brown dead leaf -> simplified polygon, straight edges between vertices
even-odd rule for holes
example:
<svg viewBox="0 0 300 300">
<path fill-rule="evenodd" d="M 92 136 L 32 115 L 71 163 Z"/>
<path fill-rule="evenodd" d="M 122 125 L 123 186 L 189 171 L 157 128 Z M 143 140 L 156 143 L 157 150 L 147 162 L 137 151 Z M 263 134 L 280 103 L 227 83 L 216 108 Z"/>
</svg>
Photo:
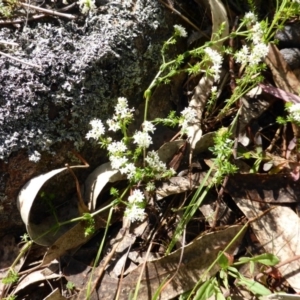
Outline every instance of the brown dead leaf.
<svg viewBox="0 0 300 300">
<path fill-rule="evenodd" d="M 287 92 L 298 94 L 299 88 L 299 81 L 284 59 L 277 47 L 273 44 L 269 44 L 269 51 L 265 61 L 267 65 L 270 69 L 273 75 L 274 81 L 277 87 Z"/>
<path fill-rule="evenodd" d="M 165 288 L 162 292 L 159 299 L 167 300 L 171 299 L 184 292 L 190 290 L 205 272 L 213 261 L 215 260 L 218 254 L 237 234 L 242 229 L 242 225 L 236 225 L 220 231 L 206 234 L 198 238 L 184 248 L 182 263 L 178 266 L 182 250 L 180 249 L 160 259 L 149 261 L 146 264 L 144 273 L 142 279 L 138 296 L 138 300 L 147 300 L 152 298 L 159 286 L 165 278 L 170 278 L 175 274 L 174 278 Z M 97 292 L 98 296 L 94 292 L 91 297 L 91 300 L 101 298 L 101 300 L 108 300 L 115 299 L 115 294 L 118 288 L 119 280 L 111 278 L 106 274 L 101 282 L 100 287 Z M 129 294 L 134 292 L 141 270 L 143 266 L 141 265 L 120 282 L 120 292 L 119 299 L 124 300 L 129 298 Z M 227 252 L 232 253 L 244 236 L 241 234 Z M 215 274 L 219 269 L 216 264 L 213 269 L 207 274 L 204 279 Z"/>
<path fill-rule="evenodd" d="M 40 266 L 44 266 L 48 264 L 53 260 L 60 257 L 68 251 L 82 245 L 91 239 L 92 235 L 85 236 L 85 232 L 86 224 L 83 222 L 79 222 L 73 227 L 68 231 L 56 240 L 54 244 L 49 247 Z M 99 228 L 103 228 L 106 226 L 105 217 L 107 218 L 107 216 L 102 215 L 103 219 L 98 215 L 94 216 L 95 224 L 95 228 L 96 232 Z M 113 218 L 117 217 L 115 214 Z M 107 214 L 109 212 L 103 212 Z"/>
<path fill-rule="evenodd" d="M 110 162 L 101 165 L 94 170 L 88 177 L 85 182 L 85 189 L 84 198 L 86 203 L 88 203 L 89 208 L 92 212 L 95 211 L 97 198 L 104 187 L 108 182 L 114 182 L 126 179 L 126 176 L 122 175 L 118 170 L 112 169 Z"/>
<path fill-rule="evenodd" d="M 12 295 L 16 295 L 21 291 L 27 288 L 31 285 L 44 281 L 52 279 L 56 279 L 61 277 L 58 270 L 59 270 L 58 262 L 57 261 L 47 268 L 40 270 L 35 271 L 30 273 L 22 278 L 18 283 Z"/>
<path fill-rule="evenodd" d="M 17 205 L 21 215 L 22 219 L 26 226 L 27 231 L 31 239 L 36 243 L 44 246 L 48 246 L 52 244 L 57 238 L 57 236 L 61 235 L 61 231 L 57 231 L 54 235 L 53 231 L 49 232 L 49 229 L 57 224 L 57 217 L 53 214 L 48 218 L 43 218 L 39 224 L 35 224 L 32 220 L 32 216 L 33 208 L 35 204 L 35 200 L 40 190 L 44 184 L 55 176 L 65 171 L 69 168 L 71 169 L 76 168 L 87 168 L 87 165 L 77 165 L 79 166 L 74 166 L 59 168 L 33 178 L 24 185 L 18 195 L 17 200 Z M 71 206 L 67 209 L 71 212 L 73 208 Z M 59 229 L 63 231 L 63 227 Z"/>
<path fill-rule="evenodd" d="M 266 206 L 259 202 L 251 201 L 251 199 L 257 199 L 268 202 L 277 203 L 288 203 L 298 201 L 300 194 L 299 182 L 296 182 L 289 178 L 280 174 L 276 175 L 265 175 L 249 174 L 247 175 L 235 175 L 233 179 L 229 180 L 229 184 L 227 186 L 227 190 L 248 219 L 260 216 L 265 209 L 266 211 Z M 281 262 L 288 260 L 297 255 L 300 255 L 300 220 L 297 214 L 291 208 L 283 206 L 278 206 L 250 224 L 257 238 L 266 251 L 279 257 Z M 296 292 L 300 292 L 300 262 L 297 260 L 280 267 L 279 270 L 284 277 Z"/>
<path fill-rule="evenodd" d="M 156 200 L 160 200 L 168 196 L 175 194 L 184 193 L 182 192 L 190 191 L 198 187 L 203 181 L 206 175 L 206 172 L 200 172 L 202 173 L 197 173 L 193 174 L 192 173 L 190 177 L 185 177 L 181 176 L 175 177 L 170 178 L 168 181 L 162 182 L 160 186 L 156 190 Z M 211 179 L 209 177 L 205 185 L 207 185 L 211 183 Z"/>
<path fill-rule="evenodd" d="M 260 201 L 263 203 L 270 203 L 274 204 L 287 203 L 296 203 L 300 196 L 300 188 L 299 183 L 294 181 L 288 175 L 280 174 L 268 175 L 270 174 L 237 174 L 230 177 L 226 186 L 226 190 L 234 199 L 241 198 L 248 199 L 249 202 L 254 201 Z"/>
</svg>

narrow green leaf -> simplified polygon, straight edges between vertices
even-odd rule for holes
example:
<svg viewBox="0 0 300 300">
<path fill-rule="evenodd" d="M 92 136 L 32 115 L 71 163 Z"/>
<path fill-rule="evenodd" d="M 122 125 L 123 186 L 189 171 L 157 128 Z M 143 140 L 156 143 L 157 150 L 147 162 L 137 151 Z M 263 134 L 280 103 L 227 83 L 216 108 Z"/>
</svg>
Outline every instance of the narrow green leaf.
<svg viewBox="0 0 300 300">
<path fill-rule="evenodd" d="M 211 279 L 209 279 L 201 285 L 199 289 L 198 289 L 196 294 L 194 300 L 204 300 L 208 299 L 212 294 L 213 296 L 214 287 Z"/>
<path fill-rule="evenodd" d="M 279 263 L 280 259 L 279 261 L 278 257 L 272 254 L 268 253 L 266 253 L 252 257 L 241 257 L 239 260 L 239 262 L 243 263 L 247 263 L 251 261 L 254 262 L 260 263 L 269 266 L 273 266 Z"/>
<path fill-rule="evenodd" d="M 237 283 L 244 286 L 255 295 L 266 296 L 271 294 L 271 291 L 261 284 L 251 279 L 248 279 L 242 276 L 240 276 L 240 278 Z"/>
<path fill-rule="evenodd" d="M 223 252 L 221 255 L 219 253 L 218 259 L 218 263 L 222 269 L 227 269 L 229 265 L 229 263 L 228 259 L 224 254 Z"/>
<path fill-rule="evenodd" d="M 152 296 L 152 300 L 156 300 L 160 298 L 159 297 L 161 292 L 161 290 L 169 278 L 169 276 L 167 276 L 161 283 L 155 293 L 153 297 Z"/>
<path fill-rule="evenodd" d="M 253 261 L 250 261 L 250 267 L 249 265 L 250 271 L 250 273 L 251 275 L 255 273 L 254 272 L 255 265 Z"/>
</svg>

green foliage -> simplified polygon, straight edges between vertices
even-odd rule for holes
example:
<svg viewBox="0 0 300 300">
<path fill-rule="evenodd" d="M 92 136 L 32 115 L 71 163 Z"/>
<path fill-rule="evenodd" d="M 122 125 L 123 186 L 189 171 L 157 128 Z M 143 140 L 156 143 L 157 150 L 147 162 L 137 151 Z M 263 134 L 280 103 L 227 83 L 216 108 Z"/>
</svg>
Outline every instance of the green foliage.
<svg viewBox="0 0 300 300">
<path fill-rule="evenodd" d="M 113 186 L 110 190 L 110 195 L 114 196 L 116 198 L 120 197 L 119 196 L 119 191 L 115 188 Z"/>
<path fill-rule="evenodd" d="M 16 300 L 17 298 L 17 296 L 15 295 L 11 295 L 2 299 L 3 300 Z"/>
<path fill-rule="evenodd" d="M 204 282 L 200 286 L 197 290 L 195 297 L 193 299 L 201 300 L 205 300 L 214 295 L 216 299 L 225 299 L 221 291 L 222 286 L 228 290 L 229 288 L 229 281 L 230 277 L 236 278 L 236 284 L 244 286 L 252 293 L 257 296 L 265 296 L 271 294 L 270 290 L 260 283 L 252 279 L 244 277 L 234 266 L 247 263 L 252 264 L 258 263 L 263 264 L 267 266 L 273 266 L 279 262 L 278 258 L 274 255 L 270 254 L 264 254 L 252 257 L 244 257 L 239 259 L 239 261 L 231 266 L 227 257 L 224 253 L 220 253 L 217 260 L 220 267 L 219 276 L 214 276 Z"/>
<path fill-rule="evenodd" d="M 73 291 L 71 290 L 75 289 L 75 284 L 73 282 L 69 281 L 68 281 L 66 285 L 66 287 L 69 291 Z"/>
<path fill-rule="evenodd" d="M 175 111 L 171 111 L 167 117 L 165 118 L 158 118 L 154 119 L 153 123 L 156 124 L 160 124 L 160 123 L 164 125 L 165 126 L 174 127 L 178 125 L 180 120 L 180 117 L 177 116 Z"/>
<path fill-rule="evenodd" d="M 14 11 L 18 3 L 18 0 L 6 0 L 4 1 L 0 0 L 0 15 L 2 15 L 4 17 L 12 17 Z"/>
<path fill-rule="evenodd" d="M 267 266 L 273 266 L 279 263 L 280 261 L 277 256 L 274 255 L 269 253 L 265 253 L 263 254 L 251 257 L 243 257 L 239 258 L 238 262 L 234 263 L 235 266 L 241 264 L 249 263 L 252 262 L 256 263 L 260 263 Z"/>
<path fill-rule="evenodd" d="M 86 225 L 84 235 L 85 233 L 85 237 L 86 236 L 92 235 L 95 231 L 95 221 L 92 215 L 88 213 L 84 213 L 82 217 L 84 222 L 85 222 Z"/>
<path fill-rule="evenodd" d="M 29 233 L 24 233 L 23 236 L 21 236 L 22 243 L 23 242 L 25 243 L 30 242 L 30 240 L 31 240 L 29 235 L 27 234 Z"/>
<path fill-rule="evenodd" d="M 252 279 L 244 277 L 238 270 L 236 266 L 243 264 L 249 264 L 252 272 L 255 264 L 259 263 L 266 266 L 273 266 L 279 263 L 279 259 L 275 255 L 267 253 L 251 257 L 243 257 L 239 258 L 238 262 L 234 262 L 231 266 L 228 259 L 224 253 L 220 253 L 218 259 L 218 263 L 221 269 L 219 275 L 220 280 L 216 284 L 219 286 L 223 285 L 227 290 L 229 287 L 229 277 L 232 277 L 236 279 L 236 284 L 245 286 L 249 291 L 258 296 L 263 296 L 271 294 L 270 290 L 260 283 Z"/>
<path fill-rule="evenodd" d="M 15 270 L 11 269 L 10 269 L 7 275 L 2 279 L 2 283 L 5 284 L 11 284 L 17 282 L 19 278 L 18 274 Z"/>
<path fill-rule="evenodd" d="M 234 142 L 231 137 L 231 132 L 223 128 L 219 130 L 216 134 L 214 138 L 214 146 L 210 148 L 210 151 L 217 157 L 214 159 L 214 163 L 216 170 L 214 177 L 214 182 L 217 184 L 221 183 L 221 182 L 225 176 L 235 173 L 239 169 L 235 165 L 230 162 L 230 158 L 232 155 L 232 150 Z"/>
</svg>

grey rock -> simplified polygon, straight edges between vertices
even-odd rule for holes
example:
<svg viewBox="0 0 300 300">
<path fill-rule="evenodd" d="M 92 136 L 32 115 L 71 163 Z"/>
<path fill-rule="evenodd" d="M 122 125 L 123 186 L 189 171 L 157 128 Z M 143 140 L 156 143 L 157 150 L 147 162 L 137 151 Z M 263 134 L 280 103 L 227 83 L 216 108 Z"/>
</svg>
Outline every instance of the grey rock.
<svg viewBox="0 0 300 300">
<path fill-rule="evenodd" d="M 280 51 L 283 57 L 288 64 L 292 70 L 298 69 L 300 66 L 300 49 L 296 48 L 284 48 L 286 49 L 281 49 Z"/>
<path fill-rule="evenodd" d="M 135 1 L 99 1 L 98 11 L 95 15 L 81 16 L 71 21 L 53 18 L 22 24 L 20 28 L 8 27 L 0 27 L 0 40 L 18 43 L 18 47 L 1 46 L 1 50 L 22 61 L 40 66 L 34 67 L 0 55 L 0 235 L 8 228 L 22 228 L 22 222 L 16 206 L 16 198 L 23 185 L 31 178 L 55 168 L 64 166 L 65 162 L 79 164 L 67 151 L 77 149 L 93 168 L 104 159 L 98 146 L 93 148 L 85 139 L 89 121 L 94 118 L 108 119 L 112 112 L 118 96 L 128 97 L 132 106 L 138 106 L 143 99 L 142 95 L 160 66 L 160 51 L 162 43 L 172 34 L 175 15 L 160 5 L 158 0 L 139 0 Z M 54 192 L 58 201 L 65 200 L 70 191 L 74 192 L 74 182 L 68 174 L 58 178 L 48 189 L 49 193 Z M 167 115 L 170 106 L 164 104 L 165 111 L 154 114 Z"/>
<path fill-rule="evenodd" d="M 293 48 L 295 47 L 300 48 L 300 25 L 299 23 L 295 23 L 293 24 L 287 25 L 286 24 L 282 30 L 278 30 L 275 35 L 274 38 L 279 41 L 278 47 L 281 49 L 284 48 Z"/>
</svg>

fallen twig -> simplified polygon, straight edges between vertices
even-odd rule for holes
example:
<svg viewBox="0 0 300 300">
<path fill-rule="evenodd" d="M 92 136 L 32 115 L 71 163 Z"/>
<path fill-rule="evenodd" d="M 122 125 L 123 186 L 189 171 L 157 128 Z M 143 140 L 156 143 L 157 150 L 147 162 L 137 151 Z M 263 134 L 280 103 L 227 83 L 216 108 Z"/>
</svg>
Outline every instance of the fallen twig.
<svg viewBox="0 0 300 300">
<path fill-rule="evenodd" d="M 27 62 L 26 62 L 15 57 L 5 53 L 1 51 L 0 50 L 0 55 L 2 55 L 9 58 L 24 64 L 34 67 L 41 69 L 42 67 L 39 65 L 34 64 Z"/>
<path fill-rule="evenodd" d="M 30 8 L 35 10 L 38 11 L 43 12 L 50 15 L 53 15 L 70 19 L 75 19 L 76 17 L 76 16 L 69 14 L 67 14 L 52 10 L 43 8 L 36 6 L 25 3 L 20 3 L 20 5 L 26 8 Z"/>
<path fill-rule="evenodd" d="M 0 44 L 3 44 L 13 46 L 18 46 L 18 44 L 14 42 L 4 41 L 6 40 L 0 40 Z"/>
</svg>

